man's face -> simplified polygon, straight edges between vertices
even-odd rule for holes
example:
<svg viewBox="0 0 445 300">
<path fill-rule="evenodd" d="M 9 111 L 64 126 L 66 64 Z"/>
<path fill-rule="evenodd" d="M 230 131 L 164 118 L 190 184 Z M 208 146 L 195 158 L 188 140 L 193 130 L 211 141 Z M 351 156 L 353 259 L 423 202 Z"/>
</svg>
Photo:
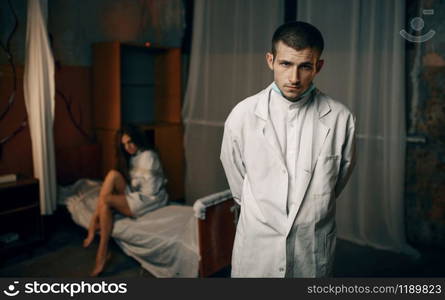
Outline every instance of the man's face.
<svg viewBox="0 0 445 300">
<path fill-rule="evenodd" d="M 291 101 L 296 100 L 310 85 L 315 77 L 321 69 L 324 61 L 319 59 L 319 53 L 310 48 L 300 50 L 296 50 L 279 41 L 276 46 L 276 55 L 275 59 L 272 53 L 266 53 L 266 59 L 269 67 L 274 73 L 274 80 L 278 87 L 286 98 Z"/>
</svg>

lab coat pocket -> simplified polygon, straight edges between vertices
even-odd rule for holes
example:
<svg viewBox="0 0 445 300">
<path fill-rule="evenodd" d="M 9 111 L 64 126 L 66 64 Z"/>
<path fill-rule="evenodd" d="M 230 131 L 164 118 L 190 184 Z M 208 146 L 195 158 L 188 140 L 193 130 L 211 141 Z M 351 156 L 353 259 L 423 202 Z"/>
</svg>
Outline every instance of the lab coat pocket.
<svg viewBox="0 0 445 300">
<path fill-rule="evenodd" d="M 318 158 L 312 180 L 313 192 L 314 196 L 319 196 L 329 194 L 334 190 L 338 175 L 339 171 L 340 163 L 340 155 L 320 155 Z"/>
<path fill-rule="evenodd" d="M 253 216 L 254 218 L 262 223 L 266 223 L 266 220 L 263 211 L 260 206 L 260 204 L 255 198 L 251 190 L 249 181 L 246 176 L 243 182 L 243 183 L 241 199 L 242 206 L 246 207 L 246 211 L 249 210 L 250 212 L 250 216 Z"/>
</svg>

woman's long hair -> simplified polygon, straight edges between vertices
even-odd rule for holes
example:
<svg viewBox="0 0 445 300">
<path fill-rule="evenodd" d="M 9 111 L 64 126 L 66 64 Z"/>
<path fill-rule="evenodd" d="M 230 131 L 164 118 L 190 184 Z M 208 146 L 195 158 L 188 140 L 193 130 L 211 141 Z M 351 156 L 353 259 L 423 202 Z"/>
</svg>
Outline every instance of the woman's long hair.
<svg viewBox="0 0 445 300">
<path fill-rule="evenodd" d="M 125 149 L 124 145 L 122 143 L 122 137 L 125 133 L 130 137 L 132 142 L 138 147 L 138 151 L 152 150 L 154 146 L 149 144 L 147 139 L 142 132 L 142 131 L 133 125 L 124 125 L 117 133 L 116 137 L 117 155 L 117 161 L 116 170 L 120 172 L 123 176 L 127 183 L 127 184 L 131 184 L 130 180 L 129 169 L 130 168 L 129 164 L 131 156 Z"/>
</svg>

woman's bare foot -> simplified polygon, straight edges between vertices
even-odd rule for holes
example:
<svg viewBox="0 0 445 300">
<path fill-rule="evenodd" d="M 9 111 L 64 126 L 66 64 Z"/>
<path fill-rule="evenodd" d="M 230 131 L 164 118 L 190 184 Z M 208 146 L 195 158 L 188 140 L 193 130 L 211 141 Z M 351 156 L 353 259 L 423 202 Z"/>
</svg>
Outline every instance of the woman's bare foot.
<svg viewBox="0 0 445 300">
<path fill-rule="evenodd" d="M 94 240 L 95 232 L 98 229 L 99 225 L 99 217 L 98 215 L 94 215 L 90 225 L 88 229 L 88 233 L 86 238 L 84 239 L 83 243 L 83 247 L 85 248 L 89 247 L 89 246 L 92 242 Z"/>
<path fill-rule="evenodd" d="M 87 237 L 83 240 L 83 244 L 82 244 L 84 248 L 90 247 L 89 246 L 92 242 L 94 239 L 94 232 L 92 233 L 88 232 L 88 233 Z"/>
<path fill-rule="evenodd" d="M 91 277 L 96 277 L 100 275 L 103 271 L 104 270 L 106 265 L 111 258 L 111 253 L 107 253 L 107 255 L 98 257 L 96 258 L 96 262 L 94 267 L 90 274 Z"/>
</svg>

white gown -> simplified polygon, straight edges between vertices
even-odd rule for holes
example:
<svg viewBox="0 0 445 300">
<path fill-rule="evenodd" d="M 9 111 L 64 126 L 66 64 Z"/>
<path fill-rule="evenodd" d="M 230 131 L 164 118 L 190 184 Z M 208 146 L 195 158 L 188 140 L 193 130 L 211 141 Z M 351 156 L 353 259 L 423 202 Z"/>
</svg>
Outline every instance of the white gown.
<svg viewBox="0 0 445 300">
<path fill-rule="evenodd" d="M 150 211 L 166 205 L 168 201 L 168 195 L 165 188 L 167 181 L 164 175 L 161 163 L 156 152 L 149 150 L 141 151 L 139 150 L 130 160 L 129 166 L 130 170 L 129 174 L 131 179 L 131 186 L 127 185 L 125 192 L 127 201 L 131 211 L 136 218 Z"/>
</svg>

